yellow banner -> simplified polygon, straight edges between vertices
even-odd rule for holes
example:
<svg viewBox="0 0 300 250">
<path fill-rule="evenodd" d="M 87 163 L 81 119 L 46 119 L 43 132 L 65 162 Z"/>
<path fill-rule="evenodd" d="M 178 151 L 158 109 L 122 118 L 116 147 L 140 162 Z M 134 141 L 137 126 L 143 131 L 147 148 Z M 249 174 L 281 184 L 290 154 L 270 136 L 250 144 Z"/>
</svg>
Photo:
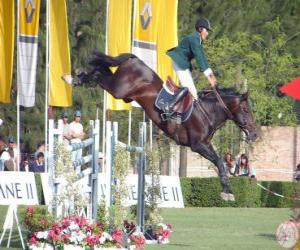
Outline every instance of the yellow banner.
<svg viewBox="0 0 300 250">
<path fill-rule="evenodd" d="M 18 44 L 18 90 L 19 104 L 25 107 L 33 107 L 35 104 L 36 75 L 38 55 L 38 38 L 39 26 L 40 6 L 41 0 L 19 0 L 19 10 L 18 21 L 19 25 Z"/>
<path fill-rule="evenodd" d="M 178 43 L 177 28 L 177 10 L 178 0 L 159 0 L 160 4 L 159 6 L 160 12 L 160 17 L 158 22 L 157 41 L 157 72 L 163 81 L 167 80 L 167 76 L 171 76 L 174 81 L 178 83 L 177 77 L 175 72 L 173 69 L 172 63 L 170 57 L 166 55 L 166 51 L 171 48 L 176 47 Z"/>
<path fill-rule="evenodd" d="M 11 102 L 10 98 L 12 79 L 13 64 L 14 42 L 14 1 L 0 1 L 0 102 L 5 103 L 9 103 Z"/>
<path fill-rule="evenodd" d="M 134 39 L 137 40 L 145 41 L 155 43 L 157 42 L 157 38 L 158 24 L 160 18 L 166 19 L 168 19 L 167 16 L 162 16 L 160 17 L 160 6 L 161 2 L 164 2 L 164 0 L 135 0 L 135 11 L 134 18 L 135 22 L 134 35 Z M 164 36 L 168 35 L 169 34 L 164 34 Z"/>
<path fill-rule="evenodd" d="M 166 51 L 171 48 L 176 46 L 178 44 L 177 35 L 177 10 L 178 0 L 135 0 L 134 28 L 133 49 L 133 53 L 146 63 L 147 65 L 159 74 L 164 82 L 169 75 L 176 81 L 176 74 L 173 69 L 171 59 L 166 55 Z"/>
<path fill-rule="evenodd" d="M 132 0 L 108 0 L 107 27 L 107 53 L 112 56 L 116 56 L 122 53 L 129 53 L 131 50 L 131 18 Z M 107 96 L 107 109 L 112 110 L 131 110 L 131 104 L 127 104 L 122 100 L 118 100 L 114 98 L 109 94 Z"/>
<path fill-rule="evenodd" d="M 19 0 L 20 2 L 20 8 L 19 33 L 23 35 L 34 36 L 38 36 L 39 26 L 39 18 L 40 0 L 34 0 L 30 1 L 26 0 Z"/>
<path fill-rule="evenodd" d="M 51 0 L 50 3 L 50 44 L 49 61 L 50 59 L 49 67 L 50 75 L 49 84 L 50 94 L 49 105 L 52 106 L 67 107 L 72 106 L 72 97 L 71 74 L 71 67 L 70 54 L 69 43 L 68 30 L 67 13 L 66 4 L 65 0 Z"/>
</svg>

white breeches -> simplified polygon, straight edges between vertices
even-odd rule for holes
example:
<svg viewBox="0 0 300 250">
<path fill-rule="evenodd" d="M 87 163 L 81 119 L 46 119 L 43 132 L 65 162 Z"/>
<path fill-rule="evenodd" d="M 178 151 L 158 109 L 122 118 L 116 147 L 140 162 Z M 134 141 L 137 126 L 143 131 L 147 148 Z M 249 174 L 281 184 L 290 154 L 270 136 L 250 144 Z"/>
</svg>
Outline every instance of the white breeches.
<svg viewBox="0 0 300 250">
<path fill-rule="evenodd" d="M 182 70 L 184 69 L 179 68 L 179 66 L 173 61 L 172 60 L 173 67 L 179 79 L 181 86 L 186 87 L 188 88 L 191 93 L 194 97 L 196 100 L 197 98 L 197 91 L 195 86 L 194 81 L 192 77 L 191 71 L 188 69 Z"/>
</svg>

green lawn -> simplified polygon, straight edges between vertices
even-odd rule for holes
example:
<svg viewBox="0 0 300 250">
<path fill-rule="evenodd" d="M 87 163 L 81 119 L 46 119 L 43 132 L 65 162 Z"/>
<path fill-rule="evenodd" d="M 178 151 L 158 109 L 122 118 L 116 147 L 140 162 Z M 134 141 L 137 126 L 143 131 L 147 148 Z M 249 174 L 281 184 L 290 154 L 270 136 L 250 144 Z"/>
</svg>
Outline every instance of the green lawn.
<svg viewBox="0 0 300 250">
<path fill-rule="evenodd" d="M 210 249 L 214 250 L 219 249 L 241 250 L 252 249 L 271 250 L 282 249 L 277 243 L 275 237 L 275 232 L 278 225 L 284 220 L 288 219 L 290 214 L 290 209 L 254 208 L 187 208 L 183 209 L 164 209 L 163 214 L 165 222 L 173 225 L 173 234 L 171 238 L 171 243 L 167 245 L 147 245 L 146 249 L 161 249 L 166 250 L 170 249 L 174 250 L 179 249 L 195 250 L 206 249 Z M 0 219 L 1 233 L 6 208 L 0 205 Z M 20 249 L 17 240 L 17 231 L 13 236 L 12 249 Z"/>
</svg>

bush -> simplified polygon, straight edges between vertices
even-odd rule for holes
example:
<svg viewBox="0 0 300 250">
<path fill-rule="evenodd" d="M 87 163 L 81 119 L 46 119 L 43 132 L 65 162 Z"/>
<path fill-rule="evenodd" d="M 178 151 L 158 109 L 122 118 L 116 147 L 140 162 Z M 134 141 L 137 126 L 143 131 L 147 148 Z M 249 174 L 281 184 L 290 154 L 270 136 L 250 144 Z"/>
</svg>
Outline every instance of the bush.
<svg viewBox="0 0 300 250">
<path fill-rule="evenodd" d="M 259 207 L 273 207 L 277 208 L 292 207 L 292 202 L 291 198 L 295 188 L 295 184 L 291 182 L 282 182 L 268 181 L 261 182 L 261 185 L 272 191 L 282 195 L 287 198 L 278 197 L 262 189 L 256 185 L 256 182 L 246 177 L 229 178 L 236 201 L 232 202 L 225 202 L 220 198 L 221 186 L 219 178 L 191 178 L 183 177 L 181 180 L 181 185 L 185 207 Z"/>
</svg>

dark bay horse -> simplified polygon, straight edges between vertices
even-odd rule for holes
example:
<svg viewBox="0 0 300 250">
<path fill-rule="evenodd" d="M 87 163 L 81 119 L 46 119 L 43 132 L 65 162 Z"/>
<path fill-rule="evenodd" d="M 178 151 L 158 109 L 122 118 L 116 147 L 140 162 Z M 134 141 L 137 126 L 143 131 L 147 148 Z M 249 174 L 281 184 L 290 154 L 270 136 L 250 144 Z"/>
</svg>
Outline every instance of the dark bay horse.
<svg viewBox="0 0 300 250">
<path fill-rule="evenodd" d="M 176 140 L 177 144 L 190 147 L 192 151 L 196 152 L 213 163 L 218 169 L 223 191 L 221 195 L 224 200 L 234 200 L 230 187 L 228 178 L 226 175 L 222 159 L 216 153 L 211 143 L 211 140 L 216 130 L 222 126 L 229 118 L 228 114 L 217 100 L 213 92 L 200 99 L 201 105 L 205 112 L 201 111 L 198 101 L 194 103 L 195 107 L 189 119 L 185 122 L 179 125 L 174 121 L 162 121 L 159 112 L 154 106 L 155 100 L 162 87 L 163 82 L 157 74 L 138 58 L 132 54 L 122 54 L 116 57 L 108 56 L 100 52 L 93 52 L 88 61 L 90 69 L 86 72 L 81 72 L 77 75 L 80 82 L 86 82 L 93 81 L 100 84 L 102 88 L 109 92 L 113 96 L 118 99 L 122 99 L 126 102 L 136 101 L 143 108 L 150 119 L 172 139 Z M 220 94 L 225 104 L 232 115 L 230 117 L 235 123 L 239 127 L 245 132 L 248 140 L 255 140 L 257 136 L 255 123 L 248 102 L 248 93 L 240 94 L 230 89 L 223 89 Z M 119 67 L 114 74 L 109 67 L 114 67 Z"/>
</svg>

